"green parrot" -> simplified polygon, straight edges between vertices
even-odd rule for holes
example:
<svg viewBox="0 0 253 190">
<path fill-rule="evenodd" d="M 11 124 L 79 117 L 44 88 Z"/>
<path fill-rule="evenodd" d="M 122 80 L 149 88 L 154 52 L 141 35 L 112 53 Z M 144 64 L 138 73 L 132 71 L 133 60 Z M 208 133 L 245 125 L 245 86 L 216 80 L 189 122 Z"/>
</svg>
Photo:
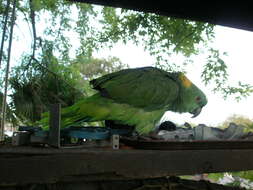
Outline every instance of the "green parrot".
<svg viewBox="0 0 253 190">
<path fill-rule="evenodd" d="M 182 113 L 187 112 L 192 113 L 194 118 L 200 113 L 202 108 L 207 104 L 207 99 L 204 93 L 188 79 L 183 73 L 179 72 L 170 73 L 154 67 L 145 67 L 141 68 L 135 68 L 127 69 L 112 73 L 90 81 L 91 86 L 99 92 L 89 97 L 84 98 L 73 105 L 62 109 L 61 118 L 61 127 L 67 127 L 81 121 L 90 122 L 97 121 L 110 120 L 123 125 L 135 126 L 135 128 L 140 134 L 147 133 L 153 130 L 166 111 L 170 111 Z M 47 116 L 40 121 L 45 125 L 48 125 L 48 113 Z"/>
</svg>

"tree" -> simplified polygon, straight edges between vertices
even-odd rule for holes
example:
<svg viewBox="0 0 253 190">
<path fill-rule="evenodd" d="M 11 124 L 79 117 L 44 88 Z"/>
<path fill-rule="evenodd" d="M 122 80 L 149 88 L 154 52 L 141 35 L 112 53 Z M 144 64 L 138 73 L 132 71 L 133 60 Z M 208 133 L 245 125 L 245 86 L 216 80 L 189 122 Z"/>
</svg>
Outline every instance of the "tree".
<svg viewBox="0 0 253 190">
<path fill-rule="evenodd" d="M 207 61 L 203 68 L 202 75 L 203 82 L 208 85 L 214 83 L 214 91 L 218 91 L 222 92 L 224 96 L 236 94 L 236 97 L 247 96 L 253 91 L 251 85 L 240 83 L 235 87 L 226 84 L 228 75 L 226 63 L 222 60 L 223 53 L 208 46 L 209 42 L 214 38 L 214 26 L 210 24 L 166 17 L 154 14 L 116 8 L 98 6 L 82 3 L 73 3 L 69 1 L 59 0 L 26 0 L 22 1 L 17 1 L 17 10 L 16 25 L 21 30 L 25 28 L 21 24 L 26 23 L 30 31 L 32 42 L 30 51 L 26 51 L 18 63 L 21 67 L 16 69 L 13 73 L 11 81 L 12 88 L 21 88 L 18 84 L 22 84 L 27 89 L 31 85 L 31 81 L 55 81 L 51 78 L 46 73 L 56 73 L 63 78 L 71 81 L 71 78 L 61 73 L 71 74 L 64 69 L 75 71 L 78 66 L 82 73 L 88 77 L 96 77 L 97 74 L 88 76 L 86 71 L 90 69 L 88 64 L 84 66 L 76 63 L 88 60 L 94 64 L 93 70 L 96 66 L 103 65 L 92 56 L 94 51 L 98 51 L 102 48 L 113 47 L 113 45 L 119 42 L 127 43 L 131 41 L 137 45 L 142 45 L 147 52 L 156 57 L 156 61 L 155 66 L 168 70 L 183 70 L 183 66 L 169 62 L 171 55 L 178 54 L 184 55 L 188 60 L 193 55 L 200 53 L 199 49 L 205 47 L 209 54 Z M 2 20 L 5 15 L 7 0 L 0 3 L 0 19 Z M 14 39 L 23 38 L 19 33 L 15 33 Z M 16 110 L 17 102 L 12 104 L 12 108 Z M 107 60 L 108 63 L 117 61 L 118 60 Z M 45 101 L 34 99 L 33 102 Z M 37 89 L 34 85 L 34 82 L 31 89 Z M 50 89 L 44 86 L 41 90 Z M 6 38 L 10 35 L 7 30 Z M 1 29 L 4 23 L 0 23 Z M 119 64 L 116 68 L 122 68 Z M 12 97 L 20 97 L 13 94 Z M 107 67 L 102 67 L 103 71 Z M 78 89 L 82 88 L 77 85 Z M 43 110 L 42 106 L 39 110 Z"/>
<path fill-rule="evenodd" d="M 57 59 L 53 54 L 51 41 L 44 44 L 42 56 L 40 60 L 34 60 L 30 61 L 30 56 L 23 57 L 21 65 L 14 68 L 12 74 L 11 72 L 10 84 L 12 91 L 10 95 L 11 99 L 10 105 L 16 116 L 25 124 L 33 124 L 35 121 L 40 120 L 43 112 L 48 111 L 50 105 L 56 103 L 60 103 L 63 107 L 71 105 L 88 94 L 91 95 L 93 92 L 89 85 L 89 81 L 95 77 L 98 77 L 102 75 L 128 67 L 128 66 L 121 63 L 119 59 L 115 58 L 103 59 L 98 59 L 92 58 L 86 59 L 85 57 L 79 56 L 69 64 L 59 64 Z M 26 64 L 30 62 L 30 66 Z"/>
<path fill-rule="evenodd" d="M 235 124 L 243 126 L 245 130 L 245 132 L 248 132 L 253 130 L 253 120 L 249 118 L 242 115 L 233 114 L 224 121 L 219 125 L 220 128 L 224 128 L 228 127 L 230 123 L 235 123 Z"/>
<path fill-rule="evenodd" d="M 44 51 L 40 60 L 33 60 L 31 61 L 29 56 L 24 56 L 21 65 L 14 68 L 12 74 L 11 72 L 10 85 L 12 91 L 10 95 L 11 99 L 10 105 L 16 116 L 21 119 L 25 123 L 30 123 L 40 119 L 42 113 L 48 110 L 49 106 L 54 103 L 60 103 L 63 107 L 71 105 L 85 95 L 85 85 L 82 84 L 86 82 L 82 77 L 79 72 L 74 69 L 73 66 L 69 65 L 59 64 L 57 59 L 52 53 L 52 45 L 50 42 L 45 44 Z"/>
<path fill-rule="evenodd" d="M 105 58 L 101 59 L 90 57 L 88 57 L 88 58 L 82 55 L 78 55 L 76 59 L 71 62 L 71 66 L 72 65 L 82 74 L 85 79 L 89 79 L 90 80 L 101 76 L 109 73 L 118 71 L 130 67 L 126 64 L 123 64 L 118 57 L 110 57 L 106 59 Z"/>
<path fill-rule="evenodd" d="M 26 21 L 31 28 L 34 40 L 32 47 L 32 56 L 36 56 L 35 50 L 39 48 L 41 41 L 48 40 L 53 42 L 53 50 L 57 52 L 57 58 L 61 62 L 66 63 L 70 63 L 70 53 L 74 48 L 77 54 L 88 57 L 92 57 L 92 52 L 106 47 L 112 47 L 115 43 L 120 42 L 126 43 L 130 40 L 137 45 L 143 45 L 146 51 L 155 56 L 157 61 L 154 65 L 169 70 L 180 70 L 184 69 L 178 64 L 174 64 L 169 61 L 172 54 L 181 54 L 187 57 L 200 53 L 199 48 L 205 47 L 209 54 L 207 61 L 203 68 L 202 74 L 202 78 L 205 84 L 214 84 L 213 90 L 221 92 L 226 97 L 234 93 L 238 99 L 242 96 L 248 96 L 253 90 L 251 85 L 238 82 L 238 86 L 231 86 L 225 83 L 228 77 L 227 68 L 220 52 L 208 46 L 209 42 L 214 38 L 214 26 L 210 24 L 200 22 L 196 22 L 180 19 L 170 18 L 149 13 L 138 12 L 124 9 L 117 9 L 109 7 L 103 7 L 82 3 L 72 3 L 68 1 L 60 0 L 52 0 L 48 1 L 42 0 L 27 0 L 18 3 L 18 16 Z M 36 29 L 40 23 L 40 31 L 44 32 L 39 36 Z M 5 5 L 3 1 L 0 10 L 4 10 Z M 48 17 L 46 25 L 42 20 L 46 17 Z M 74 44 L 72 38 L 76 39 Z M 1 11 L 2 15 L 4 11 Z"/>
<path fill-rule="evenodd" d="M 243 97 L 248 97 L 253 91 L 253 86 L 239 81 L 235 87 L 227 83 L 229 74 L 227 71 L 227 66 L 222 58 L 227 55 L 226 52 L 223 53 L 211 47 L 209 42 L 215 37 L 214 32 L 214 25 L 200 22 L 196 22 L 180 19 L 169 18 L 164 16 L 160 16 L 155 14 L 145 13 L 121 9 L 120 10 L 106 7 L 102 11 L 104 18 L 103 24 L 105 24 L 102 31 L 100 29 L 98 41 L 103 42 L 106 46 L 110 46 L 115 43 L 121 40 L 125 43 L 131 41 L 138 45 L 142 45 L 151 55 L 155 56 L 157 61 L 154 65 L 166 70 L 183 70 L 183 66 L 187 65 L 191 61 L 190 56 L 193 55 L 200 54 L 200 49 L 204 49 L 209 53 L 206 59 L 201 75 L 203 82 L 207 85 L 213 86 L 213 92 L 221 92 L 224 98 L 233 95 L 238 101 Z M 183 54 L 187 59 L 182 66 L 170 62 L 170 56 L 174 55 Z"/>
<path fill-rule="evenodd" d="M 7 103 L 6 112 L 6 121 L 13 124 L 17 124 L 18 123 L 18 119 L 13 112 L 9 105 Z M 0 91 L 0 105 L 2 105 L 3 95 Z M 0 114 L 2 112 L 1 108 L 0 110 Z"/>
</svg>

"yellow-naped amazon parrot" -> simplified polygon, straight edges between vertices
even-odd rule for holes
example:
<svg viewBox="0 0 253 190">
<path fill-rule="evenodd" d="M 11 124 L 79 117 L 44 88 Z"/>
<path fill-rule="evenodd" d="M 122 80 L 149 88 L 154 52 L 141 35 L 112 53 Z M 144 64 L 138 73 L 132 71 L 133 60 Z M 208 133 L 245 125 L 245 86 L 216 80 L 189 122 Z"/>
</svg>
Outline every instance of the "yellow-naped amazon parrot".
<svg viewBox="0 0 253 190">
<path fill-rule="evenodd" d="M 207 104 L 207 99 L 203 92 L 188 79 L 183 73 L 179 72 L 170 73 L 154 67 L 144 67 L 142 68 L 135 68 L 127 69 L 112 73 L 90 81 L 90 83 L 94 89 L 98 91 L 97 93 L 89 97 L 83 99 L 71 106 L 62 109 L 61 119 L 62 117 L 61 127 L 66 127 L 81 121 L 91 122 L 96 121 L 110 120 L 123 125 L 135 126 L 138 133 L 146 133 L 152 131 L 163 115 L 166 111 L 183 112 L 190 112 L 195 118 L 201 111 L 202 107 Z M 42 124 L 48 125 L 48 113 L 41 121 Z"/>
</svg>

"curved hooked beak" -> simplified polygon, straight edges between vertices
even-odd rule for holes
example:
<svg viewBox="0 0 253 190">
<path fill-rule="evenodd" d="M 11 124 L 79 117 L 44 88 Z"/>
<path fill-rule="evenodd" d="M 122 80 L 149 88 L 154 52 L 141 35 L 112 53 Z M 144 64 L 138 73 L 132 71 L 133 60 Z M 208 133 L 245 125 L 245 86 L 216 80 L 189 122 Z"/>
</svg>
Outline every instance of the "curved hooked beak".
<svg viewBox="0 0 253 190">
<path fill-rule="evenodd" d="M 195 118 L 196 117 L 201 113 L 202 109 L 202 107 L 199 107 L 195 109 L 191 112 L 190 113 L 194 115 L 190 118 Z"/>
</svg>

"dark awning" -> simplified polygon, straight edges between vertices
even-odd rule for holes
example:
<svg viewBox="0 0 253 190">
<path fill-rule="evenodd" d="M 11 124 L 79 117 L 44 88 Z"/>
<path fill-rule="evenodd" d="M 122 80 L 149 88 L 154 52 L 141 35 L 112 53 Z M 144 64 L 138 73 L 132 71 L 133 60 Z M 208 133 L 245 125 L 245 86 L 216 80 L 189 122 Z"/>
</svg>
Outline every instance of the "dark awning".
<svg viewBox="0 0 253 190">
<path fill-rule="evenodd" d="M 76 1 L 101 5 L 117 7 L 147 12 L 157 13 L 158 14 L 172 17 L 181 18 L 198 21 L 207 22 L 213 24 L 231 27 L 241 29 L 253 31 L 253 12 L 249 1 L 229 1 L 226 5 L 224 0 L 220 2 L 216 1 L 179 1 L 174 1 L 156 0 L 154 1 L 136 0 L 77 0 L 70 0 L 72 1 Z"/>
</svg>

